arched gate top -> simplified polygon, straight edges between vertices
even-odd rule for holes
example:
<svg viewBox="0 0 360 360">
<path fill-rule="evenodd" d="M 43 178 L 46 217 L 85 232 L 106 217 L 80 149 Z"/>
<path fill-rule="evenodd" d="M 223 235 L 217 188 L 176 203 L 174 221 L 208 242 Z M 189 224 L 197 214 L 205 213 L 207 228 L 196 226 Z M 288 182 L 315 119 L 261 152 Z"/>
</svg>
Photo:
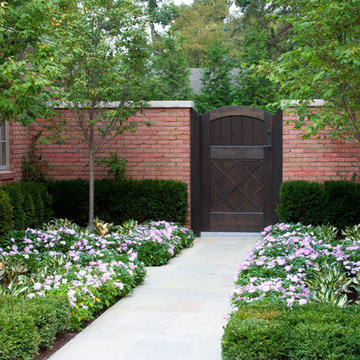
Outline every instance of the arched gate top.
<svg viewBox="0 0 360 360">
<path fill-rule="evenodd" d="M 210 122 L 211 122 L 220 118 L 236 116 L 245 116 L 258 119 L 264 121 L 264 122 L 268 121 L 272 119 L 273 115 L 266 111 L 259 109 L 251 107 L 245 106 L 230 106 L 228 107 L 222 107 L 208 112 L 203 115 L 203 118 L 208 118 Z"/>
</svg>

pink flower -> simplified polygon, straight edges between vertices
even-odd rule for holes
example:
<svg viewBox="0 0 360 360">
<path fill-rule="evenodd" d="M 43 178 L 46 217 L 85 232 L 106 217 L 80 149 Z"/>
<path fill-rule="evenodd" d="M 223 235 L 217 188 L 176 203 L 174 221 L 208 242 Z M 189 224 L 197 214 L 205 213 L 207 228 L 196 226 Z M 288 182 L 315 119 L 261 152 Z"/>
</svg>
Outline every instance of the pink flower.
<svg viewBox="0 0 360 360">
<path fill-rule="evenodd" d="M 42 286 L 40 283 L 36 283 L 33 285 L 33 289 L 36 290 L 40 290 Z"/>
<path fill-rule="evenodd" d="M 123 284 L 119 282 L 115 282 L 114 285 L 116 286 L 121 290 L 123 290 L 124 286 Z"/>
<path fill-rule="evenodd" d="M 300 299 L 299 301 L 299 305 L 304 305 L 308 303 L 308 300 L 306 299 Z"/>
</svg>

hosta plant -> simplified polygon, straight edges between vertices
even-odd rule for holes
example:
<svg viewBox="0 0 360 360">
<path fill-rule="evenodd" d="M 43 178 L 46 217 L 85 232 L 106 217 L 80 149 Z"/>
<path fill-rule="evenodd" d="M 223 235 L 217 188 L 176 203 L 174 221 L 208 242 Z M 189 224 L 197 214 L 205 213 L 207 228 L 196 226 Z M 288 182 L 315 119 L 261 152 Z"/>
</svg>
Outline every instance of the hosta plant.
<svg viewBox="0 0 360 360">
<path fill-rule="evenodd" d="M 112 231 L 120 234 L 126 234 L 130 231 L 136 228 L 137 225 L 138 227 L 138 221 L 131 219 L 124 222 L 121 225 L 115 226 Z"/>
<path fill-rule="evenodd" d="M 316 302 L 327 302 L 341 307 L 347 305 L 349 301 L 346 294 L 349 290 L 349 284 L 345 272 L 335 263 L 330 263 L 324 262 L 324 263 L 316 265 L 316 268 L 309 271 L 306 278 L 305 283 L 309 291 L 309 300 Z"/>
<path fill-rule="evenodd" d="M 352 300 L 355 304 L 360 305 L 360 271 L 356 276 L 349 279 L 347 283 L 348 291 L 353 299 Z"/>
<path fill-rule="evenodd" d="M 64 219 L 60 218 L 61 219 L 54 219 L 43 225 L 43 230 L 49 231 L 54 230 L 58 230 L 62 228 L 72 229 L 76 231 L 80 231 L 80 227 L 78 225 L 71 221 L 65 218 Z"/>
<path fill-rule="evenodd" d="M 331 242 L 336 241 L 337 236 L 338 234 L 338 230 L 336 227 L 329 225 L 321 225 L 323 226 L 319 226 L 314 229 L 314 233 L 316 234 L 317 238 L 326 240 L 327 242 Z"/>
<path fill-rule="evenodd" d="M 352 226 L 354 227 L 350 227 L 342 231 L 342 235 L 345 236 L 346 239 L 349 239 L 355 241 L 359 241 L 360 239 L 360 224 L 356 225 Z"/>
<path fill-rule="evenodd" d="M 96 217 L 94 220 L 94 225 L 93 232 L 97 235 L 103 235 L 101 236 L 108 234 L 112 229 L 114 225 L 112 223 L 108 223 L 104 221 L 103 221 Z"/>
</svg>

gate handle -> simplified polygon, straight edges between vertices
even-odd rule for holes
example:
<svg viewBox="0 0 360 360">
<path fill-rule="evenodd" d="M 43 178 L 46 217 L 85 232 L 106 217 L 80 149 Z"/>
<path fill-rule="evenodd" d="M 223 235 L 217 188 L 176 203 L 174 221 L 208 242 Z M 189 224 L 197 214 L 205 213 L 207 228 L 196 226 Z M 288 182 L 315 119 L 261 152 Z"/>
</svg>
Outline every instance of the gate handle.
<svg viewBox="0 0 360 360">
<path fill-rule="evenodd" d="M 261 146 L 265 149 L 272 149 L 272 145 L 270 144 L 266 145 Z"/>
</svg>

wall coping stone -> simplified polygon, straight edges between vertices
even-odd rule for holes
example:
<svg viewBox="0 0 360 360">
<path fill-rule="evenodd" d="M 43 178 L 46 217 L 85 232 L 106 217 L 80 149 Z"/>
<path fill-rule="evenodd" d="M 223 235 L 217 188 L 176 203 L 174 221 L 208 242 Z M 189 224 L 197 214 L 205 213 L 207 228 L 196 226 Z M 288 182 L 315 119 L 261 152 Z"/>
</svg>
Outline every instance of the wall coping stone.
<svg viewBox="0 0 360 360">
<path fill-rule="evenodd" d="M 325 105 L 325 101 L 321 99 L 314 99 L 309 102 L 309 106 L 312 107 L 321 107 Z M 281 105 L 298 105 L 300 102 L 300 100 L 283 100 L 282 102 L 281 100 Z"/>
<path fill-rule="evenodd" d="M 148 102 L 149 106 L 148 108 L 194 108 L 194 101 L 152 101 Z M 120 104 L 117 102 L 111 102 L 109 103 L 105 103 L 100 105 L 99 107 L 104 108 L 115 108 Z M 65 103 L 60 103 L 56 108 L 60 109 L 64 109 L 69 108 L 69 105 Z"/>
</svg>

